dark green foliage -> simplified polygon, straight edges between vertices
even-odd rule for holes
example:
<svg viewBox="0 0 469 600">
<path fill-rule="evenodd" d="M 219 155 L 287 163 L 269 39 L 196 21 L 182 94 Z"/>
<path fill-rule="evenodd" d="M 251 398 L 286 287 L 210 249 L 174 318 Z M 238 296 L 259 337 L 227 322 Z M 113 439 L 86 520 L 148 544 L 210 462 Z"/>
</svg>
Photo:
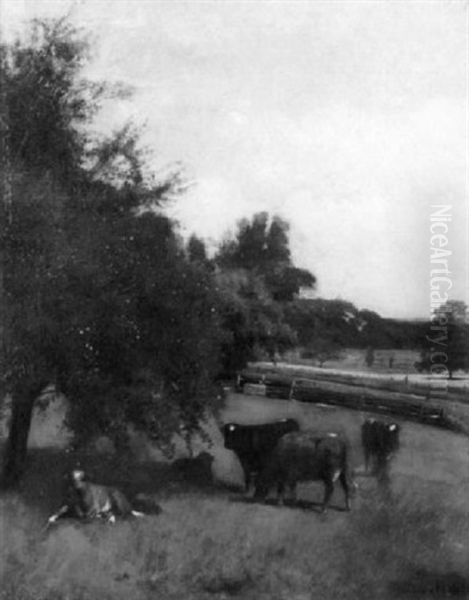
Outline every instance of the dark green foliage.
<svg viewBox="0 0 469 600">
<path fill-rule="evenodd" d="M 319 341 L 329 347 L 333 353 L 340 348 L 361 348 L 365 349 L 371 346 L 375 348 L 386 349 L 415 349 L 420 347 L 428 334 L 429 324 L 424 321 L 404 321 L 383 318 L 375 312 L 367 310 L 358 310 L 352 303 L 342 300 L 317 299 L 298 299 L 287 305 L 285 314 L 287 322 L 297 334 L 299 344 L 311 358 L 314 347 Z"/>
<path fill-rule="evenodd" d="M 220 310 L 223 326 L 229 336 L 223 346 L 222 361 L 224 375 L 231 376 L 238 370 L 245 366 L 248 361 L 264 357 L 274 360 L 277 354 L 281 354 L 296 343 L 295 333 L 285 321 L 284 316 L 284 308 L 282 304 L 273 300 L 262 280 L 249 271 L 243 270 L 232 271 L 228 270 L 217 273 L 216 278 L 221 300 Z"/>
<path fill-rule="evenodd" d="M 316 279 L 308 270 L 296 268 L 292 263 L 288 235 L 289 225 L 278 216 L 274 216 L 269 224 L 269 214 L 264 212 L 254 215 L 251 222 L 245 219 L 239 222 L 235 239 L 225 241 L 215 258 L 218 265 L 225 270 L 237 270 L 242 269 L 252 273 L 263 282 L 272 299 L 278 301 L 292 301 L 302 287 L 314 287 Z"/>
<path fill-rule="evenodd" d="M 315 277 L 307 271 L 295 267 L 291 261 L 288 233 L 288 224 L 277 216 L 270 220 L 268 213 L 257 213 L 251 221 L 243 220 L 238 224 L 238 230 L 234 238 L 224 242 L 215 257 L 215 262 L 218 266 L 217 282 L 222 294 L 222 313 L 224 326 L 231 333 L 231 337 L 224 346 L 223 359 L 224 373 L 230 374 L 244 366 L 250 360 L 267 357 L 271 360 L 276 360 L 276 356 L 294 345 L 297 339 L 295 332 L 285 318 L 286 307 L 298 294 L 301 286 L 314 287 Z"/>
<path fill-rule="evenodd" d="M 432 316 L 431 322 L 426 324 L 426 330 L 420 341 L 421 351 L 420 359 L 415 366 L 418 371 L 430 372 L 436 375 L 446 375 L 451 379 L 457 370 L 469 371 L 469 325 L 467 321 L 467 305 L 461 301 L 449 301 L 437 309 Z"/>
<path fill-rule="evenodd" d="M 450 378 L 452 378 L 456 370 L 469 371 L 469 327 L 467 324 L 463 324 L 452 321 L 448 327 L 448 345 L 446 354 L 447 354 L 448 359 L 446 364 L 447 366 Z"/>
<path fill-rule="evenodd" d="M 64 20 L 54 21 L 33 21 L 29 39 L 25 42 L 18 42 L 9 51 L 9 67 L 5 75 L 10 126 L 10 142 L 12 162 L 19 163 L 43 172 L 49 170 L 65 177 L 80 166 L 85 138 L 77 126 L 88 121 L 96 106 L 94 102 L 95 86 L 85 85 L 77 78 L 88 49 L 86 39 Z"/>
<path fill-rule="evenodd" d="M 146 432 L 166 448 L 174 431 L 183 423 L 186 429 L 196 430 L 217 394 L 212 382 L 218 370 L 219 345 L 223 333 L 219 325 L 214 287 L 209 273 L 200 266 L 187 261 L 172 224 L 166 217 L 150 212 L 140 214 L 93 211 L 91 206 L 74 220 L 69 239 L 69 254 L 64 264 L 64 276 L 54 312 L 59 323 L 61 352 L 56 362 L 59 385 L 72 402 L 71 423 L 76 433 L 85 438 L 97 433 L 107 433 L 119 443 L 125 443 L 127 425 L 131 423 Z"/>
<path fill-rule="evenodd" d="M 308 299 L 297 299 L 286 307 L 286 319 L 291 328 L 297 333 L 299 346 L 303 349 L 303 357 L 317 360 L 321 366 L 328 360 L 339 358 L 342 349 L 353 346 L 357 339 L 362 324 L 358 311 L 351 303 L 340 300 Z"/>
<path fill-rule="evenodd" d="M 212 261 L 208 258 L 206 246 L 204 241 L 193 234 L 189 239 L 187 243 L 186 253 L 188 258 L 190 262 L 198 264 L 212 271 L 214 270 L 214 266 Z"/>
<path fill-rule="evenodd" d="M 204 265 L 188 260 L 173 223 L 155 210 L 166 198 L 178 193 L 180 180 L 177 174 L 159 182 L 149 173 L 138 144 L 138 132 L 127 126 L 109 139 L 91 141 L 83 128 L 97 109 L 105 85 L 90 85 L 78 78 L 86 56 L 86 42 L 66 23 L 35 23 L 30 41 L 9 48 L 6 95 L 10 111 L 9 128 L 12 190 L 10 219 L 2 224 L 2 297 L 4 301 L 6 350 L 2 355 L 2 384 L 13 396 L 13 419 L 5 455 L 4 474 L 8 484 L 22 475 L 33 402 L 44 386 L 55 381 L 71 402 L 70 422 L 80 441 L 100 432 L 108 434 L 118 443 L 125 444 L 128 423 L 146 432 L 164 448 L 170 448 L 171 435 L 183 425 L 187 434 L 200 429 L 201 421 L 216 402 L 217 391 L 212 382 L 219 371 L 220 344 L 224 341 L 213 278 Z"/>
</svg>

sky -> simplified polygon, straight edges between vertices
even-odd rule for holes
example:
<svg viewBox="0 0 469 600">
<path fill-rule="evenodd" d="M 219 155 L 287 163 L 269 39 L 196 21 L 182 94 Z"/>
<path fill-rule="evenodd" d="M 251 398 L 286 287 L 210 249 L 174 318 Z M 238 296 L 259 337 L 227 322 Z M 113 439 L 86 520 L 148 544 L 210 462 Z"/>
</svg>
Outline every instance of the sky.
<svg viewBox="0 0 469 600">
<path fill-rule="evenodd" d="M 91 32 L 94 54 L 85 74 L 91 78 L 128 83 L 134 90 L 133 99 L 108 102 L 95 127 L 102 131 L 113 130 L 130 118 L 145 126 L 144 142 L 152 148 L 155 170 L 182 164 L 189 190 L 166 210 L 179 221 L 182 235 L 198 234 L 212 247 L 235 230 L 238 220 L 264 210 L 288 220 L 294 264 L 312 271 L 318 279 L 317 296 L 343 299 L 391 318 L 426 318 L 431 312 L 431 217 L 436 205 L 447 205 L 451 220 L 446 234 L 451 298 L 469 301 L 469 153 L 469 26 L 467 1 L 346 0 L 342 1 L 229 1 L 55 0 L 0 0 L 0 20 L 7 38 L 23 30 L 25 20 L 37 16 L 61 16 L 69 12 L 71 21 Z"/>
</svg>

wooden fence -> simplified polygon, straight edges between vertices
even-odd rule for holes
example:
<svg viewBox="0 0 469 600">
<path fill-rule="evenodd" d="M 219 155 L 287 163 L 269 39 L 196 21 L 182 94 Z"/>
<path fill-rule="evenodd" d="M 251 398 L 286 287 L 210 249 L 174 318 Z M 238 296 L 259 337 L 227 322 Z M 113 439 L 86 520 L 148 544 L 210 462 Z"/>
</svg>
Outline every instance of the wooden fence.
<svg viewBox="0 0 469 600">
<path fill-rule="evenodd" d="M 369 388 L 366 384 L 352 386 L 348 383 L 322 379 L 296 378 L 286 376 L 282 374 L 264 373 L 246 370 L 239 373 L 236 386 L 237 391 L 247 393 L 256 386 L 257 394 L 261 393 L 267 397 L 294 400 L 302 402 L 340 406 L 352 409 L 396 416 L 457 431 L 467 431 L 467 427 L 458 419 L 452 418 L 451 403 L 431 398 L 429 394 L 421 395 L 373 388 Z"/>
</svg>

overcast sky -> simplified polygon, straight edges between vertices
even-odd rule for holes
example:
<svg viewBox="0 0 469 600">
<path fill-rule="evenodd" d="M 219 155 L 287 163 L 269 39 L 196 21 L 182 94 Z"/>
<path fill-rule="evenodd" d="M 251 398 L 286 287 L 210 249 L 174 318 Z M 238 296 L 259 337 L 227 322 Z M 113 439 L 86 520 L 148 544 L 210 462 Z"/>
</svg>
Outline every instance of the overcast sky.
<svg viewBox="0 0 469 600">
<path fill-rule="evenodd" d="M 92 32 L 96 44 L 88 76 L 133 84 L 136 91 L 132 101 L 108 104 L 99 126 L 113 128 L 130 117 L 147 126 L 146 140 L 155 151 L 155 166 L 181 162 L 194 185 L 171 209 L 185 235 L 194 232 L 215 244 L 242 217 L 264 210 L 281 215 L 291 223 L 291 245 L 296 265 L 310 269 L 318 278 L 318 296 L 345 299 L 389 317 L 427 317 L 430 312 L 430 216 L 433 204 L 450 204 L 453 218 L 448 235 L 453 298 L 468 300 L 468 261 L 468 19 L 466 2 L 369 1 L 195 1 L 87 0 L 72 3 L 68 0 L 0 0 L 1 19 L 8 35 L 20 30 L 24 17 L 63 15 L 73 5 L 71 20 Z"/>
</svg>

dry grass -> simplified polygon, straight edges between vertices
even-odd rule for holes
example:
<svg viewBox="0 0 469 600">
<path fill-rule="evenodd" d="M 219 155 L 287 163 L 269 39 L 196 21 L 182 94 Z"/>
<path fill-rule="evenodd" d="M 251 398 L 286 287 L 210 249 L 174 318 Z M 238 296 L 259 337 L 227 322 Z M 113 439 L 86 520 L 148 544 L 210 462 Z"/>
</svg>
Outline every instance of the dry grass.
<svg viewBox="0 0 469 600">
<path fill-rule="evenodd" d="M 98 523 L 88 525 L 64 523 L 47 533 L 41 532 L 43 521 L 18 499 L 2 500 L 3 528 L 2 587 L 4 600 L 89 600 L 166 598 L 170 599 L 239 598 L 265 599 L 319 598 L 324 599 L 401 598 L 406 589 L 413 589 L 412 598 L 441 598 L 444 579 L 454 572 L 459 575 L 461 591 L 469 592 L 469 585 L 464 589 L 467 548 L 463 544 L 469 532 L 464 514 L 445 514 L 435 506 L 418 506 L 410 499 L 380 498 L 378 494 L 369 494 L 350 515 L 333 511 L 323 517 L 312 511 L 231 501 L 227 498 L 204 495 L 181 494 L 166 500 L 164 515 L 140 521 L 122 522 L 113 527 Z M 421 578 L 421 573 L 441 574 L 433 583 Z"/>
<path fill-rule="evenodd" d="M 357 370 L 388 372 L 391 370 L 389 364 L 389 358 L 393 358 L 393 366 L 392 371 L 396 373 L 414 372 L 414 363 L 420 358 L 420 352 L 413 350 L 391 349 L 376 349 L 374 352 L 374 361 L 372 367 L 367 367 L 365 360 L 366 349 L 346 348 L 342 353 L 340 358 L 326 361 L 325 366 L 332 369 Z M 286 360 L 292 363 L 308 365 L 314 364 L 317 362 L 310 359 L 304 359 L 300 358 L 298 350 L 294 350 L 286 353 Z"/>
<path fill-rule="evenodd" d="M 115 480 L 132 479 L 132 485 L 150 487 L 165 511 L 159 516 L 107 525 L 102 523 L 85 524 L 64 522 L 44 533 L 43 527 L 47 513 L 58 501 L 54 483 L 41 488 L 45 473 L 52 475 L 72 459 L 52 453 L 35 456 L 21 495 L 0 496 L 1 521 L 0 586 L 2 600 L 148 600 L 152 599 L 193 600 L 240 598 L 248 600 L 331 600 L 394 599 L 432 600 L 469 597 L 469 580 L 466 575 L 469 556 L 469 533 L 467 499 L 469 492 L 467 440 L 461 436 L 413 424 L 404 424 L 401 452 L 394 462 L 390 489 L 378 488 L 374 478 L 359 476 L 360 489 L 351 513 L 342 512 L 343 494 L 337 490 L 331 510 L 325 515 L 318 514 L 313 503 L 322 496 L 321 485 L 300 486 L 299 495 L 306 508 L 273 506 L 242 501 L 240 495 L 215 488 L 199 489 L 172 485 L 156 468 L 152 472 L 147 466 L 89 463 L 97 478 L 108 478 L 111 469 Z M 296 416 L 304 427 L 343 428 L 352 440 L 355 466 L 360 473 L 361 453 L 357 442 L 361 414 L 337 409 L 321 409 L 284 402 L 232 396 L 224 413 L 226 420 L 260 421 L 281 416 Z"/>
</svg>

